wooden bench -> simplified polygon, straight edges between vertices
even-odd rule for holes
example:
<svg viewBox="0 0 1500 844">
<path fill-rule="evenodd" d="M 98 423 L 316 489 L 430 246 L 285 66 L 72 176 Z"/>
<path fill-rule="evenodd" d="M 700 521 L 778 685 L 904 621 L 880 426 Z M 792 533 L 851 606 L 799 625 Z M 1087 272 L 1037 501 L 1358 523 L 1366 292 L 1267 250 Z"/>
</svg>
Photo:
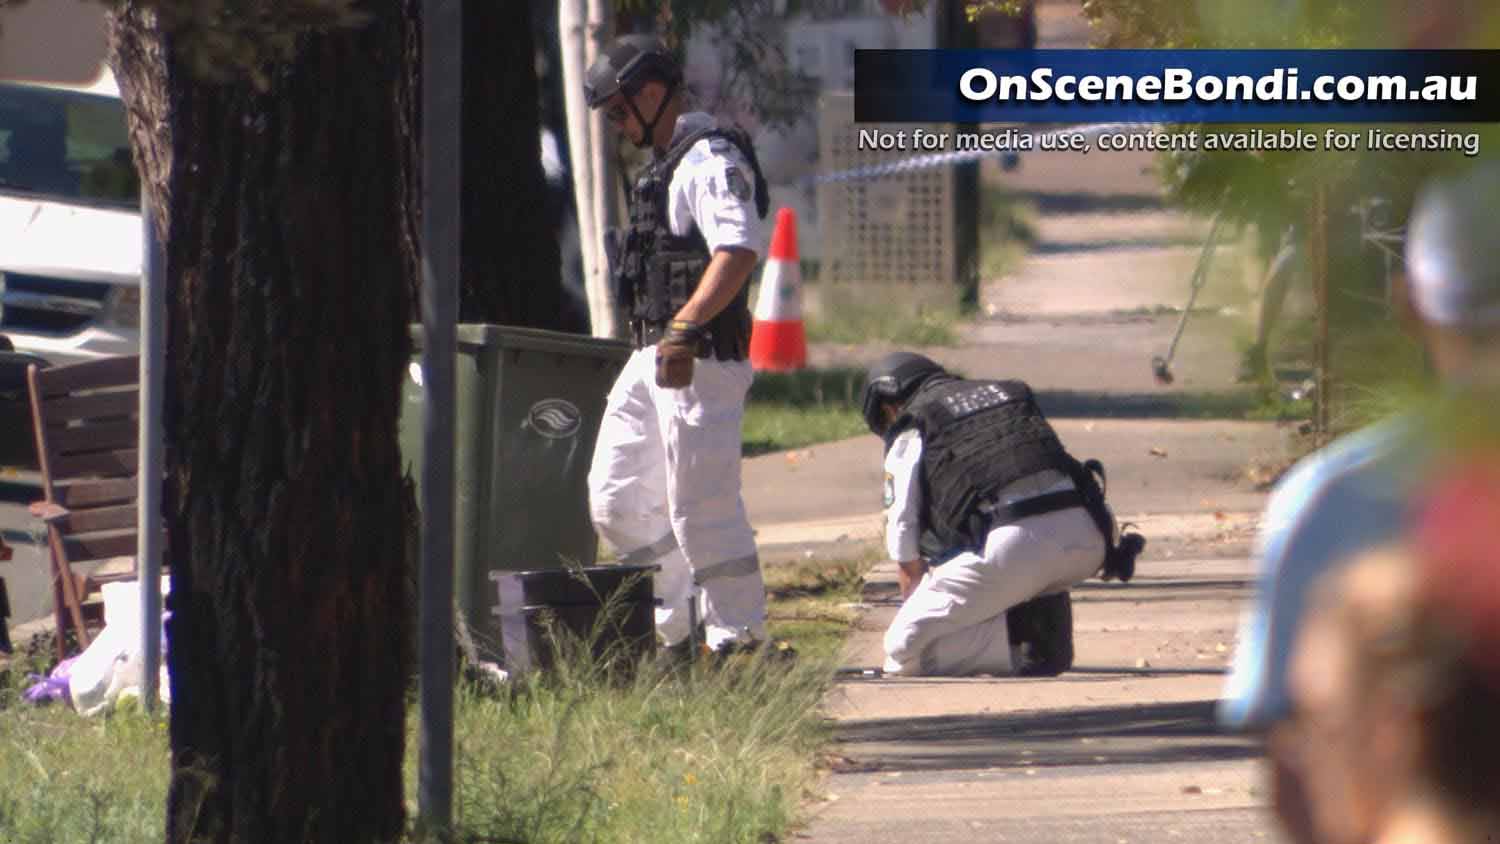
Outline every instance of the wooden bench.
<svg viewBox="0 0 1500 844">
<path fill-rule="evenodd" d="M 66 657 L 66 634 L 73 632 L 80 648 L 86 648 L 104 621 L 96 591 L 105 582 L 136 579 L 139 373 L 139 357 L 131 355 L 48 368 L 28 367 L 27 378 L 44 498 L 29 509 L 46 524 L 53 585 L 58 657 Z"/>
</svg>

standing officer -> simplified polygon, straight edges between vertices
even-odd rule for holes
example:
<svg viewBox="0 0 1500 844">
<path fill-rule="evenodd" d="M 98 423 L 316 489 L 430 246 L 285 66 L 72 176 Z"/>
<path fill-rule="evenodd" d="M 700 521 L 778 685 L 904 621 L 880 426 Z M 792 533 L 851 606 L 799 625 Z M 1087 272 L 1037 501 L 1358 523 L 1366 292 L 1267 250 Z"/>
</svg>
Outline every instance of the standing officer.
<svg viewBox="0 0 1500 844">
<path fill-rule="evenodd" d="M 868 372 L 862 407 L 866 423 L 886 442 L 885 485 L 888 554 L 898 563 L 903 604 L 885 635 L 886 673 L 917 675 L 1016 674 L 1056 675 L 1072 664 L 1071 606 L 1066 590 L 1105 568 L 1105 576 L 1129 580 L 1140 540 L 1135 534 L 1123 552 L 1115 547 L 1115 522 L 1091 473 L 1068 454 L 1041 413 L 1027 385 L 1019 381 L 974 381 L 958 379 L 924 356 L 898 351 L 877 362 Z"/>
<path fill-rule="evenodd" d="M 636 147 L 652 149 L 653 159 L 629 189 L 630 226 L 609 236 L 607 245 L 616 292 L 628 315 L 636 349 L 610 392 L 589 476 L 591 514 L 596 528 L 628 564 L 659 564 L 657 629 L 672 655 L 687 657 L 692 639 L 689 605 L 697 585 L 706 646 L 717 653 L 752 647 L 765 640 L 765 592 L 755 544 L 741 496 L 741 429 L 745 397 L 754 374 L 747 360 L 751 322 L 746 281 L 764 250 L 763 219 L 768 207 L 767 188 L 748 138 L 741 130 L 718 128 L 710 114 L 684 111 L 681 70 L 673 56 L 654 36 L 630 35 L 619 39 L 587 69 L 584 91 L 590 108 L 604 108 L 606 116 Z"/>
</svg>

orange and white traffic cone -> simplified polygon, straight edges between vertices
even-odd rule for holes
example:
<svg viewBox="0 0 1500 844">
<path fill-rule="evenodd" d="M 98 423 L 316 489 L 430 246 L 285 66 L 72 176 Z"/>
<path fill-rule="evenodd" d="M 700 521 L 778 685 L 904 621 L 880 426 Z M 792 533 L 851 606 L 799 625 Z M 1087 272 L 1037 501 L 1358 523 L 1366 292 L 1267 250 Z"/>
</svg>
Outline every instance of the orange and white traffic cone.
<svg viewBox="0 0 1500 844">
<path fill-rule="evenodd" d="M 761 276 L 750 345 L 750 360 L 754 369 L 760 371 L 791 371 L 806 366 L 807 348 L 802 312 L 800 268 L 797 244 L 795 212 L 784 207 L 778 211 L 769 254 Z"/>
</svg>

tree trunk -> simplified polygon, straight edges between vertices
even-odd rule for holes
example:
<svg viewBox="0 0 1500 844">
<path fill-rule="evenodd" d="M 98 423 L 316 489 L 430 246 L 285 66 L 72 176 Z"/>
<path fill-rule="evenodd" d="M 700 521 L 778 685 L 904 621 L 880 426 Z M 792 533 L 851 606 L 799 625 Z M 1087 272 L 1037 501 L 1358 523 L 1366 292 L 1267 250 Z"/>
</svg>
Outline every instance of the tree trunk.
<svg viewBox="0 0 1500 844">
<path fill-rule="evenodd" d="M 462 122 L 462 157 L 460 321 L 515 325 L 578 332 L 587 330 L 582 316 L 566 302 L 562 285 L 560 253 L 540 158 L 540 109 L 535 47 L 527 3 L 465 2 L 464 7 Z M 409 60 L 399 92 L 406 126 L 406 153 L 413 172 L 420 159 L 420 0 L 403 0 Z M 410 210 L 412 231 L 419 225 L 419 194 L 414 193 Z"/>
<path fill-rule="evenodd" d="M 138 167 L 163 225 L 169 310 L 165 410 L 168 451 L 165 501 L 172 582 L 167 642 L 173 704 L 170 732 L 173 772 L 168 799 L 169 842 L 380 842 L 396 840 L 403 827 L 404 686 L 412 632 L 407 619 L 402 485 L 396 434 L 402 375 L 409 356 L 411 241 L 401 213 L 408 185 L 396 92 L 404 55 L 399 11 L 394 4 L 370 4 L 368 26 L 299 37 L 296 58 L 270 71 L 268 87 L 198 81 L 137 0 L 127 0 L 115 27 L 115 69 L 129 111 Z"/>
<path fill-rule="evenodd" d="M 584 332 L 584 320 L 566 302 L 561 281 L 561 260 L 540 159 L 540 112 L 535 42 L 530 28 L 530 4 L 470 1 L 464 4 L 462 157 L 460 320 Z M 420 0 L 402 0 L 408 60 L 399 93 L 409 166 L 414 174 L 420 159 Z M 420 198 L 413 175 L 410 232 L 419 228 Z"/>
<path fill-rule="evenodd" d="M 594 184 L 593 171 L 594 157 L 590 143 L 588 112 L 580 91 L 587 62 L 585 30 L 586 22 L 586 0 L 558 0 L 559 52 L 563 85 L 563 104 L 570 156 L 570 170 L 584 284 L 593 336 L 608 337 L 614 335 L 613 315 L 609 285 L 599 268 L 603 261 L 602 236 L 595 228 L 593 190 Z"/>
</svg>

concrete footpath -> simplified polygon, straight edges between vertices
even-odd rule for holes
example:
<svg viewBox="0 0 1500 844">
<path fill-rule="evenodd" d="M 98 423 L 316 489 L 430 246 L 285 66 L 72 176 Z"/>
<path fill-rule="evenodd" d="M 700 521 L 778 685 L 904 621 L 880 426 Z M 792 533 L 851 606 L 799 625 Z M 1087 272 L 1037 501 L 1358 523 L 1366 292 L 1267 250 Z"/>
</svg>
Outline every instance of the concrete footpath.
<svg viewBox="0 0 1500 844">
<path fill-rule="evenodd" d="M 1136 522 L 1150 542 L 1131 584 L 1085 583 L 1074 592 L 1076 668 L 1059 678 L 856 679 L 840 683 L 825 704 L 836 725 L 835 759 L 798 841 L 869 844 L 952 841 L 1117 844 L 1132 842 L 1257 842 L 1278 840 L 1252 742 L 1218 732 L 1212 720 L 1253 573 L 1250 551 L 1268 483 L 1298 449 L 1294 428 L 1269 422 L 1228 421 L 1256 401 L 1235 379 L 1239 342 L 1249 334 L 1253 306 L 1231 246 L 1223 251 L 1179 346 L 1171 386 L 1153 381 L 1150 359 L 1164 352 L 1176 328 L 1205 225 L 1161 207 L 1147 156 L 1041 154 L 1024 156 L 1020 172 L 1005 175 L 987 166 L 983 175 L 1034 198 L 1041 213 L 1031 256 L 1007 277 L 986 280 L 979 319 L 966 326 L 958 347 L 922 350 L 968 376 L 1028 380 L 1073 455 L 1100 458 L 1109 470 L 1109 500 L 1122 520 Z M 872 435 L 745 461 L 745 498 L 765 561 L 849 556 L 880 545 L 881 445 Z M 894 566 L 885 563 L 872 573 L 845 664 L 872 668 L 882 663 L 881 635 L 898 606 Z M 809 351 L 813 366 L 865 367 L 887 348 L 818 346 Z M 1078 17 L 1077 4 L 1044 3 L 1052 31 Z"/>
<path fill-rule="evenodd" d="M 1250 742 L 1218 733 L 1211 720 L 1251 573 L 1249 550 L 1263 496 L 1240 470 L 1284 449 L 1282 432 L 1273 424 L 1194 421 L 1062 420 L 1058 430 L 1075 454 L 1100 457 L 1111 469 L 1111 498 L 1123 518 L 1137 522 L 1151 542 L 1132 583 L 1088 582 L 1075 591 L 1076 668 L 1058 679 L 942 678 L 849 680 L 838 686 L 825 705 L 837 723 L 835 757 L 810 823 L 795 839 L 829 842 L 997 841 L 1049 842 L 1274 841 Z M 871 437 L 818 446 L 797 455 L 770 455 L 746 462 L 746 497 L 767 558 L 845 555 L 879 543 L 879 442 Z M 872 667 L 881 664 L 881 635 L 898 605 L 894 565 L 879 565 L 867 582 L 863 616 L 848 646 L 846 665 Z"/>
</svg>

